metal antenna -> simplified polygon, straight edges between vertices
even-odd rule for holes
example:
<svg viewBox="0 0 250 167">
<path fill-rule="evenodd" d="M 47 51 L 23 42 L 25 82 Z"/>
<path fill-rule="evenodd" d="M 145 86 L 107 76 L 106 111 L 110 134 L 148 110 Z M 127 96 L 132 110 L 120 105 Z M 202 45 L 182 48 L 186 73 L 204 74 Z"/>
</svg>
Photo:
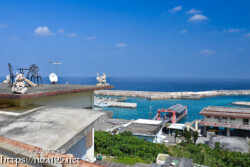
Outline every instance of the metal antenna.
<svg viewBox="0 0 250 167">
<path fill-rule="evenodd" d="M 56 65 L 56 74 L 58 77 L 58 65 L 61 65 L 63 63 L 61 62 L 57 62 L 49 61 L 50 65 L 51 63 L 52 73 L 53 71 L 52 64 Z"/>
</svg>

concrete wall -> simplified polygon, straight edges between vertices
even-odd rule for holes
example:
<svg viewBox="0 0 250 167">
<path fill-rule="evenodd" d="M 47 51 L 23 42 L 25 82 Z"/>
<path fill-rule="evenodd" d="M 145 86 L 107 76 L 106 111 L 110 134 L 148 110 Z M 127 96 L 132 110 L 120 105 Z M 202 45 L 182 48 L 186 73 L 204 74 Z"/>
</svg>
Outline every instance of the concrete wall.
<svg viewBox="0 0 250 167">
<path fill-rule="evenodd" d="M 67 150 L 66 154 L 67 153 L 73 154 L 75 158 L 80 158 L 84 160 L 86 160 L 86 155 L 87 151 L 86 144 L 86 136 L 83 137 L 83 138 L 74 145 L 68 150 Z"/>
<path fill-rule="evenodd" d="M 198 99 L 206 97 L 218 96 L 235 95 L 250 95 L 250 90 L 216 90 L 212 91 L 192 92 L 154 92 L 140 91 L 136 91 L 118 90 L 99 90 L 94 92 L 97 95 L 117 96 L 137 97 L 141 97 L 146 98 L 151 100 L 170 99 Z"/>
<path fill-rule="evenodd" d="M 96 161 L 96 159 L 94 155 L 94 127 L 92 130 L 92 143 L 93 143 L 91 147 L 87 148 L 86 159 L 87 161 L 92 162 Z"/>
<path fill-rule="evenodd" d="M 68 153 L 73 154 L 75 158 L 81 158 L 81 159 L 86 161 L 93 162 L 95 161 L 94 152 L 94 129 L 90 130 L 92 131 L 92 141 L 93 145 L 88 148 L 87 149 L 86 140 L 86 136 L 85 136 L 69 149 L 68 149 L 66 153 Z"/>
<path fill-rule="evenodd" d="M 222 119 L 222 117 L 218 117 L 220 118 L 220 120 L 214 116 L 210 116 L 210 119 L 208 116 L 204 116 L 204 121 L 209 122 L 214 122 L 223 123 L 238 124 L 243 125 L 243 118 L 232 118 L 234 119 L 233 121 L 230 117 L 226 117 L 226 119 Z M 250 119 L 248 119 L 249 121 L 250 124 Z"/>
<path fill-rule="evenodd" d="M 70 94 L 60 95 L 44 97 L 40 98 L 36 98 L 28 100 L 27 103 L 41 105 L 59 106 L 63 107 L 82 108 L 93 108 L 94 100 L 94 94 L 93 90 L 88 92 L 74 93 Z"/>
</svg>

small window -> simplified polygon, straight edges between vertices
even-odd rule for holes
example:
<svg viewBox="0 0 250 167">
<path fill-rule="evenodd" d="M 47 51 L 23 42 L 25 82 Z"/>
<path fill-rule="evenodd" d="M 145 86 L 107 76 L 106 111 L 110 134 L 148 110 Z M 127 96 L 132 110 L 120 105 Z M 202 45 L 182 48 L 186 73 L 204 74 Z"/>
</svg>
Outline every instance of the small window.
<svg viewBox="0 0 250 167">
<path fill-rule="evenodd" d="M 222 117 L 222 119 L 227 119 L 227 117 Z"/>
<path fill-rule="evenodd" d="M 235 118 L 230 118 L 230 120 L 235 120 Z"/>
<path fill-rule="evenodd" d="M 211 118 L 211 116 L 207 116 L 207 118 Z"/>
<path fill-rule="evenodd" d="M 220 117 L 213 117 L 216 119 L 220 119 Z"/>
</svg>

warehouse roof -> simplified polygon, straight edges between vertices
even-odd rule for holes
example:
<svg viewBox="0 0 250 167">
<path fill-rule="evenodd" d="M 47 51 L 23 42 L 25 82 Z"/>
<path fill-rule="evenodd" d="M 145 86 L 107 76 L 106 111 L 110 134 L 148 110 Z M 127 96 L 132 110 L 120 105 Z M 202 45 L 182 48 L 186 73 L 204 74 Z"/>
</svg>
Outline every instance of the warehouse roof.
<svg viewBox="0 0 250 167">
<path fill-rule="evenodd" d="M 230 117 L 235 117 L 246 118 L 250 118 L 250 108 L 245 108 L 229 107 L 220 107 L 214 106 L 211 106 L 203 108 L 203 110 L 199 113 L 200 115 L 213 116 Z"/>
</svg>

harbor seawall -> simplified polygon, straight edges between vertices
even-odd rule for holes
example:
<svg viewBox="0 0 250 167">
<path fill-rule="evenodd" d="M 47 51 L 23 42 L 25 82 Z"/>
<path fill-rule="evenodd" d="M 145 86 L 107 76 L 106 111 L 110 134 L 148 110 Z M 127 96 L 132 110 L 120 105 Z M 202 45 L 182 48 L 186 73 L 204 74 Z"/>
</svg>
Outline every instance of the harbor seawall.
<svg viewBox="0 0 250 167">
<path fill-rule="evenodd" d="M 140 91 L 136 91 L 118 90 L 97 90 L 96 92 L 95 90 L 95 95 L 113 96 L 117 96 L 136 97 L 146 98 L 149 100 L 171 99 L 198 99 L 206 97 L 220 96 L 237 95 L 250 95 L 250 90 L 218 90 L 210 91 L 190 92 L 156 92 Z"/>
</svg>

